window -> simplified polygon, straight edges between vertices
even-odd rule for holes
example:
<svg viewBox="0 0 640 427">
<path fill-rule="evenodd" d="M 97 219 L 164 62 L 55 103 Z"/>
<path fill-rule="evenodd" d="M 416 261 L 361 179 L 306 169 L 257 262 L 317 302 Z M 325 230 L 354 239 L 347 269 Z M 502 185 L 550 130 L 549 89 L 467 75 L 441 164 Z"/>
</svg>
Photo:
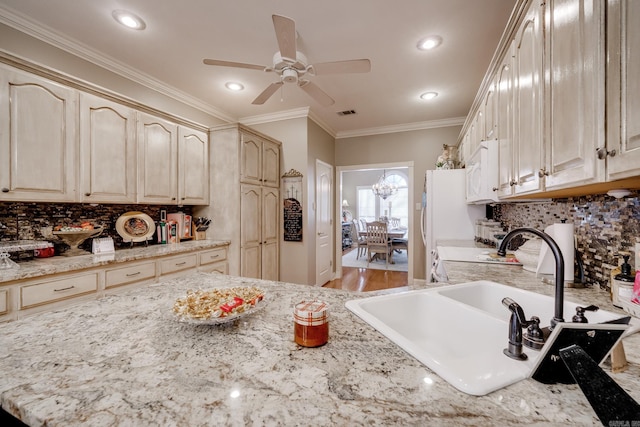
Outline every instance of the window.
<svg viewBox="0 0 640 427">
<path fill-rule="evenodd" d="M 393 172 L 386 175 L 386 180 L 397 185 L 398 191 L 395 195 L 385 200 L 375 196 L 372 191 L 370 186 L 357 186 L 357 193 L 358 201 L 357 208 L 357 218 L 363 218 L 368 222 L 373 221 L 383 216 L 399 218 L 401 226 L 408 227 L 408 188 L 407 179 L 402 175 L 396 172 Z"/>
</svg>

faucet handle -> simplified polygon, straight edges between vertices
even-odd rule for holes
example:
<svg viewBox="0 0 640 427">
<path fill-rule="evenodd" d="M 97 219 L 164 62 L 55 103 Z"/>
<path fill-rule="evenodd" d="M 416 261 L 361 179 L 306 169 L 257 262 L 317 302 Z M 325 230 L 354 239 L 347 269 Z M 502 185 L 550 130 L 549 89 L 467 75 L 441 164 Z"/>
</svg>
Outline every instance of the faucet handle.
<svg viewBox="0 0 640 427">
<path fill-rule="evenodd" d="M 576 315 L 573 316 L 572 321 L 575 323 L 588 323 L 588 319 L 584 316 L 584 312 L 587 311 L 596 311 L 600 308 L 599 307 L 594 305 L 591 305 L 586 307 L 582 307 L 580 306 L 576 307 Z"/>
</svg>

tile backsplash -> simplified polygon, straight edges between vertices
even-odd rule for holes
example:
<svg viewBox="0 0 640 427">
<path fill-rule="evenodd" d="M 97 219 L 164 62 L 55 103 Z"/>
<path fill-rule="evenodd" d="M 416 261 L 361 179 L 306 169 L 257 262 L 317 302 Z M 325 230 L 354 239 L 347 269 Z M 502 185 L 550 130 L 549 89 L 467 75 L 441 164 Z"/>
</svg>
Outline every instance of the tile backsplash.
<svg viewBox="0 0 640 427">
<path fill-rule="evenodd" d="M 131 243 L 124 243 L 114 227 L 119 216 L 126 212 L 133 211 L 139 211 L 148 215 L 157 222 L 160 217 L 160 210 L 165 210 L 169 213 L 181 211 L 188 214 L 192 214 L 192 206 L 179 207 L 175 206 L 146 205 L 113 205 L 101 204 L 94 206 L 87 204 L 70 203 L 66 204 L 46 203 L 30 203 L 24 202 L 8 203 L 0 202 L 0 241 L 44 239 L 41 231 L 42 227 L 50 226 L 78 224 L 84 221 L 90 221 L 95 224 L 102 225 L 105 230 L 100 237 L 113 237 L 116 248 L 129 247 Z M 90 239 L 82 245 L 86 249 L 90 248 Z M 156 241 L 149 241 L 150 245 Z"/>
<path fill-rule="evenodd" d="M 498 204 L 493 208 L 494 218 L 507 228 L 531 227 L 541 230 L 552 224 L 565 220 L 574 224 L 578 252 L 583 260 L 586 285 L 597 285 L 603 288 L 609 288 L 610 271 L 621 263 L 622 257 L 618 255 L 618 251 L 626 251 L 635 254 L 635 245 L 640 242 L 640 199 L 636 191 L 628 197 L 616 199 L 606 195 L 598 195 L 554 200 L 549 202 Z M 633 265 L 634 259 L 633 254 L 630 259 L 634 270 L 640 266 Z"/>
</svg>

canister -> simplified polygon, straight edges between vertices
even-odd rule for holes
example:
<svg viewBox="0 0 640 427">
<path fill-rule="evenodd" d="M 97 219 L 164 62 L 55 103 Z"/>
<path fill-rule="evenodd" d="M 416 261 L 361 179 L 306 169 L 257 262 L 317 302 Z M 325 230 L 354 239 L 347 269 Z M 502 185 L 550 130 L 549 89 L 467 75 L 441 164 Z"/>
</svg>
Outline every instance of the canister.
<svg viewBox="0 0 640 427">
<path fill-rule="evenodd" d="M 296 343 L 305 347 L 316 347 L 321 346 L 327 343 L 329 333 L 328 306 L 325 302 L 316 300 L 310 301 L 302 301 L 295 305 L 294 310 L 294 338 Z"/>
</svg>

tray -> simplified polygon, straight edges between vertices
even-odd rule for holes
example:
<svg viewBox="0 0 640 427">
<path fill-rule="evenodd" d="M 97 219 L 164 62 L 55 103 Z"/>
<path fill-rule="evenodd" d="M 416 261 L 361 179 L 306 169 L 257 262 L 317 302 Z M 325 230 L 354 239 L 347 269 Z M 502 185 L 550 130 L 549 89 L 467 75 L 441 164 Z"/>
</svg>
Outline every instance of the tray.
<svg viewBox="0 0 640 427">
<path fill-rule="evenodd" d="M 175 320 L 179 322 L 195 325 L 216 325 L 228 323 L 242 318 L 259 311 L 263 309 L 265 305 L 264 296 L 264 291 L 255 287 L 234 287 L 230 288 L 216 288 L 209 290 L 188 291 L 186 296 L 177 299 L 172 310 L 172 314 Z M 212 317 L 206 318 L 192 316 L 187 308 L 189 298 L 192 302 L 191 306 L 196 306 L 199 314 L 208 313 L 212 313 Z M 242 311 L 235 311 L 228 313 L 221 309 L 223 305 L 234 307 L 236 298 L 243 302 L 238 304 L 238 308 L 244 309 Z M 253 298 L 251 303 L 249 298 Z M 217 313 L 220 317 L 215 317 Z M 247 297 L 248 294 L 252 296 Z"/>
</svg>

